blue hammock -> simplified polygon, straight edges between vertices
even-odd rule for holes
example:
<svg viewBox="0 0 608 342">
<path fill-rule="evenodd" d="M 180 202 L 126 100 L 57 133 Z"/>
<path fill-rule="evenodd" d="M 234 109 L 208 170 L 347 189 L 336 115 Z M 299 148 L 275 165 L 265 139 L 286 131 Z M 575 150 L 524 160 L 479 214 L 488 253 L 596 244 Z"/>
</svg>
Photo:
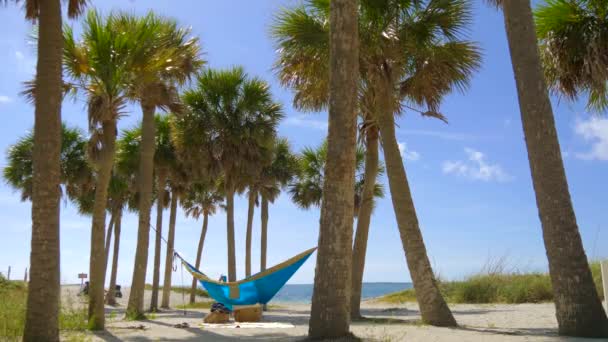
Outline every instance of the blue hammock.
<svg viewBox="0 0 608 342">
<path fill-rule="evenodd" d="M 213 299 L 223 304 L 231 310 L 233 310 L 233 306 L 242 306 L 268 303 L 284 285 L 311 255 L 317 248 L 312 248 L 278 265 L 244 279 L 236 282 L 219 282 L 211 279 L 187 262 L 177 254 L 186 268 L 202 285 Z"/>
</svg>

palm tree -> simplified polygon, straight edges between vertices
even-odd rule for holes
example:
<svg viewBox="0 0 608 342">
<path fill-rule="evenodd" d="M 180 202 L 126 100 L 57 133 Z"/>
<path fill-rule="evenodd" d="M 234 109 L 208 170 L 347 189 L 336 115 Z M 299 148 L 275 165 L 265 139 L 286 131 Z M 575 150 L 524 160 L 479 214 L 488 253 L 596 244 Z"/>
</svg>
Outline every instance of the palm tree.
<svg viewBox="0 0 608 342">
<path fill-rule="evenodd" d="M 257 78 L 250 78 L 241 68 L 237 67 L 229 70 L 206 70 L 199 75 L 195 89 L 186 92 L 183 98 L 184 103 L 189 107 L 188 113 L 176 119 L 174 137 L 179 154 L 184 162 L 203 173 L 192 178 L 200 177 L 204 178 L 219 174 L 223 175 L 224 191 L 226 198 L 228 255 L 228 277 L 230 281 L 236 281 L 236 269 L 234 235 L 234 195 L 255 177 L 259 169 L 272 163 L 272 145 L 276 135 L 276 126 L 283 115 L 281 106 L 273 102 L 268 84 Z"/>
<path fill-rule="evenodd" d="M 92 171 L 87 158 L 87 141 L 80 129 L 69 127 L 63 123 L 61 133 L 60 174 L 60 183 L 62 195 L 67 195 L 68 199 L 75 201 L 85 193 L 92 187 L 93 179 Z M 34 137 L 32 133 L 27 133 L 7 149 L 7 165 L 3 170 L 3 176 L 5 180 L 10 186 L 19 191 L 22 201 L 31 201 L 33 190 L 33 161 Z"/>
<path fill-rule="evenodd" d="M 25 0 L 26 19 L 38 21 L 38 36 L 37 61 L 35 85 L 41 95 L 34 99 L 35 113 L 33 157 L 32 202 L 32 234 L 30 258 L 30 277 L 24 333 L 24 341 L 59 341 L 58 325 L 60 284 L 59 259 L 59 202 L 61 130 L 62 67 L 62 24 L 61 5 L 59 0 L 40 1 L 34 0 Z M 86 3 L 86 0 L 69 0 L 68 5 L 68 17 L 78 17 Z M 2 0 L 6 4 L 9 0 Z"/>
<path fill-rule="evenodd" d="M 178 200 L 183 197 L 184 194 L 188 185 L 188 176 L 187 171 L 177 157 L 174 149 L 174 161 L 171 165 L 168 176 L 168 185 L 171 194 L 170 207 L 170 212 L 169 229 L 167 241 L 165 264 L 165 268 L 161 306 L 163 308 L 169 308 L 170 303 L 171 283 L 175 236 L 175 230 Z"/>
<path fill-rule="evenodd" d="M 369 93 L 378 94 L 373 99 L 371 108 L 365 109 L 365 113 L 372 113 L 381 134 L 384 155 L 395 212 L 402 242 L 424 321 L 433 325 L 453 327 L 456 323 L 437 286 L 424 245 L 395 133 L 393 114 L 399 114 L 405 106 L 427 116 L 446 120 L 437 110 L 442 98 L 454 89 L 465 89 L 472 73 L 478 67 L 480 57 L 477 47 L 472 43 L 461 38 L 461 34 L 469 24 L 471 16 L 468 2 L 463 0 L 453 1 L 428 0 L 424 1 L 395 1 L 362 1 L 359 8 L 360 24 L 360 93 L 359 104 L 361 112 L 367 104 L 361 100 Z M 302 6 L 283 12 L 277 20 L 273 32 L 281 49 L 281 53 L 276 64 L 281 82 L 297 91 L 294 102 L 297 107 L 308 109 L 321 109 L 327 102 L 328 87 L 327 76 L 329 54 L 328 6 L 326 2 L 308 1 Z M 417 110 L 408 106 L 404 102 L 429 107 L 426 111 Z"/>
<path fill-rule="evenodd" d="M 360 303 L 362 280 L 367 243 L 367 239 L 371 215 L 374 205 L 374 198 L 382 198 L 384 194 L 383 186 L 375 181 L 378 175 L 384 174 L 384 167 L 378 160 L 378 139 L 377 126 L 363 124 L 362 131 L 366 137 L 366 147 L 358 145 L 356 157 L 355 208 L 354 213 L 357 218 L 357 226 L 353 251 L 353 264 L 351 306 L 351 317 L 360 318 Z M 316 149 L 305 148 L 299 159 L 299 174 L 295 181 L 290 184 L 290 192 L 294 203 L 303 208 L 307 209 L 313 206 L 319 207 L 322 200 L 323 174 L 327 152 L 327 145 L 325 143 Z"/>
<path fill-rule="evenodd" d="M 582 243 L 569 191 L 551 105 L 543 73 L 531 7 L 529 0 L 510 0 L 508 1 L 490 1 L 494 4 L 502 6 L 507 36 L 516 83 L 524 133 L 538 209 L 543 231 L 543 235 L 555 299 L 556 311 L 560 334 L 565 335 L 592 337 L 608 337 L 608 320 L 604 311 L 594 284 Z"/>
<path fill-rule="evenodd" d="M 156 115 L 155 119 L 156 131 L 156 142 L 154 158 L 155 172 L 156 170 L 157 208 L 156 237 L 155 246 L 154 265 L 152 291 L 150 310 L 153 312 L 158 310 L 158 297 L 160 277 L 162 226 L 163 211 L 166 206 L 166 190 L 169 172 L 173 168 L 176 162 L 176 158 L 173 145 L 171 139 L 169 119 L 169 115 Z M 171 198 L 172 214 L 175 215 L 174 206 L 178 203 L 174 203 Z"/>
<path fill-rule="evenodd" d="M 359 63 L 358 1 L 346 0 L 334 0 L 329 3 L 329 19 L 330 33 L 328 41 L 329 55 L 329 115 L 328 148 L 326 166 L 324 173 L 323 201 L 321 212 L 317 261 L 309 327 L 309 334 L 311 338 L 343 337 L 349 335 L 350 315 L 350 285 L 352 258 L 352 246 L 355 168 L 356 140 L 356 110 Z"/>
<path fill-rule="evenodd" d="M 298 206 L 303 209 L 309 209 L 313 207 L 321 207 L 323 197 L 322 195 L 325 179 L 324 174 L 326 167 L 328 147 L 326 141 L 316 148 L 305 147 L 297 158 L 296 174 L 293 181 L 289 183 L 288 188 L 292 201 Z M 364 169 L 366 154 L 366 150 L 362 145 L 357 145 L 355 160 L 354 208 L 353 213 L 353 217 L 357 217 L 360 210 L 360 204 L 362 203 L 364 184 Z M 373 193 L 374 197 L 379 198 L 383 197 L 383 188 L 381 184 L 376 183 L 373 189 Z M 375 172 L 383 174 L 383 166 L 379 163 Z"/>
<path fill-rule="evenodd" d="M 291 152 L 289 143 L 286 138 L 279 138 L 274 142 L 272 163 L 267 167 L 263 169 L 255 187 L 260 198 L 261 206 L 261 240 L 260 271 L 266 270 L 267 260 L 267 243 L 269 212 L 269 203 L 273 203 L 279 195 L 282 188 L 288 185 L 298 172 L 298 161 L 296 156 Z"/>
<path fill-rule="evenodd" d="M 116 305 L 115 294 L 116 280 L 117 276 L 118 260 L 122 218 L 123 212 L 129 200 L 133 195 L 134 186 L 130 183 L 133 177 L 120 172 L 115 168 L 109 185 L 108 196 L 108 209 L 112 215 L 114 235 L 112 266 L 110 274 L 110 279 L 108 291 L 106 298 L 106 303 L 110 305 Z M 106 264 L 109 259 L 109 245 L 108 241 L 111 237 L 112 230 L 110 230 L 106 241 Z M 122 142 L 118 142 L 119 149 Z M 119 151 L 116 155 L 122 155 Z M 116 162 L 121 164 L 121 161 Z"/>
<path fill-rule="evenodd" d="M 89 130 L 91 134 L 90 141 L 89 155 L 96 168 L 96 178 L 95 195 L 93 203 L 90 268 L 89 313 L 90 328 L 96 330 L 104 328 L 104 290 L 107 250 L 104 246 L 104 240 L 110 241 L 104 234 L 109 184 L 111 180 L 116 146 L 117 122 L 126 103 L 125 91 L 129 76 L 128 71 L 133 56 L 131 52 L 134 37 L 127 36 L 115 27 L 117 18 L 113 16 L 103 18 L 98 12 L 91 10 L 86 16 L 83 27 L 82 41 L 77 41 L 71 28 L 66 28 L 64 35 L 64 63 L 66 72 L 79 88 L 87 94 Z"/>
<path fill-rule="evenodd" d="M 544 68 L 544 73 L 548 83 L 551 88 L 571 99 L 577 99 L 580 93 L 588 94 L 588 109 L 598 111 L 605 111 L 608 107 L 608 87 L 607 83 L 608 75 L 608 62 L 605 57 L 608 52 L 604 37 L 608 26 L 608 19 L 605 12 L 608 7 L 608 1 L 604 0 L 594 1 L 587 0 L 579 1 L 564 1 L 550 0 L 538 7 L 535 13 L 536 26 L 541 58 Z"/>
<path fill-rule="evenodd" d="M 141 144 L 139 163 L 139 213 L 138 236 L 133 277 L 127 310 L 127 316 L 131 318 L 143 318 L 143 299 L 149 242 L 150 212 L 152 201 L 153 173 L 155 146 L 155 124 L 154 115 L 156 108 L 169 109 L 177 113 L 181 111 L 176 86 L 184 83 L 194 74 L 203 63 L 199 56 L 200 50 L 198 39 L 189 37 L 190 30 L 180 28 L 174 20 L 160 17 L 151 12 L 141 18 L 128 14 L 119 14 L 116 25 L 117 29 L 137 35 L 137 45 L 133 50 L 134 62 L 131 68 L 131 78 L 129 96 L 140 103 L 143 112 Z"/>
<path fill-rule="evenodd" d="M 223 196 L 216 190 L 216 186 L 207 184 L 196 183 L 188 187 L 189 191 L 186 192 L 185 197 L 182 202 L 182 206 L 185 210 L 186 216 L 191 216 L 198 220 L 202 214 L 203 220 L 201 234 L 198 246 L 195 267 L 199 269 L 202 256 L 203 248 L 208 226 L 208 217 L 214 215 L 223 200 Z M 197 283 L 196 278 L 193 278 L 190 296 L 190 303 L 195 303 L 196 287 Z"/>
</svg>

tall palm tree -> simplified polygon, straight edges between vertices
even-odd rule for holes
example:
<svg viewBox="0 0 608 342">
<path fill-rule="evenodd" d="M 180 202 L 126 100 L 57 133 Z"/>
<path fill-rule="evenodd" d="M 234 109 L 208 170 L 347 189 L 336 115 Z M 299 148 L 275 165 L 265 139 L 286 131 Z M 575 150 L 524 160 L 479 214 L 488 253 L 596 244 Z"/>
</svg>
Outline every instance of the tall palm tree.
<svg viewBox="0 0 608 342">
<path fill-rule="evenodd" d="M 604 311 L 594 284 L 582 243 L 570 195 L 552 110 L 547 88 L 543 73 L 531 6 L 529 0 L 511 0 L 507 1 L 490 1 L 496 5 L 502 5 L 506 31 L 517 89 L 522 122 L 538 209 L 543 231 L 543 235 L 555 299 L 556 311 L 560 334 L 565 335 L 593 337 L 608 337 L 608 320 Z"/>
<path fill-rule="evenodd" d="M 139 177 L 140 183 L 138 236 L 133 277 L 126 315 L 132 318 L 143 318 L 143 299 L 149 242 L 150 212 L 152 201 L 153 173 L 155 146 L 155 125 L 154 114 L 157 108 L 169 109 L 177 113 L 181 111 L 176 86 L 188 81 L 203 63 L 200 57 L 200 47 L 197 38 L 189 38 L 190 30 L 182 28 L 173 20 L 161 17 L 151 12 L 142 18 L 127 14 L 120 14 L 116 24 L 117 29 L 130 32 L 137 36 L 137 45 L 132 52 L 135 61 L 131 68 L 131 79 L 129 95 L 140 103 L 143 113 L 141 144 L 139 163 Z"/>
<path fill-rule="evenodd" d="M 155 119 L 156 131 L 156 142 L 154 160 L 156 174 L 157 204 L 157 215 L 154 263 L 152 291 L 150 311 L 158 311 L 158 299 L 160 276 L 162 225 L 163 211 L 168 201 L 166 200 L 168 176 L 171 169 L 175 167 L 176 157 L 171 139 L 169 119 L 169 115 L 156 115 Z M 174 216 L 175 213 L 173 199 L 171 199 L 172 213 Z"/>
<path fill-rule="evenodd" d="M 327 160 L 324 175 L 323 200 L 321 212 L 317 261 L 309 327 L 309 334 L 311 338 L 341 337 L 349 335 L 350 317 L 350 282 L 351 278 L 354 193 L 355 172 L 357 91 L 359 64 L 358 1 L 350 0 L 334 0 L 329 3 L 329 20 L 330 32 L 328 41 L 329 51 L 329 120 Z"/>
<path fill-rule="evenodd" d="M 548 84 L 559 93 L 571 99 L 577 99 L 580 93 L 588 94 L 588 108 L 597 111 L 604 111 L 608 109 L 608 61 L 605 57 L 608 53 L 608 48 L 605 37 L 608 31 L 608 19 L 606 12 L 608 1 L 604 0 L 594 1 L 590 0 L 576 1 L 548 0 L 537 8 L 535 14 L 537 34 L 539 42 L 540 54 Z"/>
<path fill-rule="evenodd" d="M 360 303 L 362 280 L 370 220 L 375 198 L 382 198 L 384 194 L 383 186 L 376 182 L 377 176 L 384 174 L 384 167 L 378 160 L 378 139 L 377 126 L 363 124 L 362 131 L 367 138 L 365 149 L 359 144 L 356 154 L 356 173 L 354 209 L 354 213 L 357 218 L 357 226 L 353 250 L 353 266 L 351 304 L 351 317 L 360 318 Z M 306 210 L 312 206 L 320 206 L 322 200 L 323 172 L 327 151 L 326 143 L 315 149 L 305 148 L 299 159 L 299 174 L 295 181 L 290 184 L 290 191 L 293 202 Z"/>
<path fill-rule="evenodd" d="M 115 28 L 117 17 L 111 16 L 104 18 L 98 12 L 91 10 L 84 20 L 81 42 L 77 40 L 71 28 L 66 28 L 64 35 L 64 63 L 66 72 L 78 87 L 87 94 L 89 130 L 91 134 L 89 155 L 96 168 L 96 184 L 93 205 L 91 240 L 89 310 L 90 329 L 96 330 L 104 328 L 104 292 L 106 257 L 106 249 L 104 245 L 105 236 L 106 212 L 109 186 L 113 168 L 117 133 L 117 122 L 123 111 L 126 101 L 125 92 L 128 79 L 128 70 L 132 57 L 131 51 L 135 36 L 127 36 Z"/>
<path fill-rule="evenodd" d="M 170 216 L 166 250 L 165 267 L 161 305 L 162 308 L 169 308 L 171 295 L 171 289 L 174 247 L 175 239 L 175 231 L 178 202 L 183 196 L 186 191 L 188 184 L 188 176 L 187 171 L 184 166 L 179 160 L 174 149 L 174 161 L 171 165 L 168 175 L 168 186 L 170 190 Z"/>
<path fill-rule="evenodd" d="M 182 206 L 185 210 L 186 216 L 191 216 L 198 220 L 202 214 L 203 218 L 203 222 L 197 251 L 195 267 L 199 269 L 202 256 L 206 234 L 207 233 L 209 216 L 214 215 L 219 207 L 220 207 L 224 197 L 216 190 L 216 186 L 207 184 L 195 183 L 189 187 L 182 202 Z M 190 294 L 190 303 L 194 303 L 195 301 L 197 281 L 196 278 L 193 278 Z"/>
<path fill-rule="evenodd" d="M 283 116 L 281 106 L 273 101 L 268 84 L 260 79 L 249 77 L 239 66 L 228 70 L 206 70 L 199 75 L 195 88 L 185 93 L 183 101 L 189 108 L 188 113 L 176 119 L 174 137 L 179 154 L 186 163 L 193 163 L 199 171 L 204 173 L 204 177 L 221 174 L 223 178 L 224 194 L 226 198 L 228 254 L 228 277 L 230 281 L 236 281 L 236 270 L 234 232 L 234 196 L 236 192 L 243 189 L 257 173 L 259 169 L 272 163 L 272 148 L 278 122 Z"/>
<path fill-rule="evenodd" d="M 480 56 L 475 44 L 463 39 L 461 34 L 468 26 L 471 16 L 468 2 L 464 0 L 450 1 L 433 0 L 421 1 L 362 1 L 359 7 L 360 27 L 360 89 L 359 107 L 366 106 L 360 98 L 371 88 L 376 95 L 371 112 L 380 131 L 392 198 L 403 247 L 415 288 L 423 319 L 428 324 L 453 327 L 456 323 L 437 286 L 424 245 L 395 133 L 394 114 L 401 113 L 407 102 L 420 106 L 427 106 L 428 110 L 415 110 L 426 116 L 446 120 L 437 110 L 443 96 L 455 89 L 465 89 L 473 71 L 478 67 Z M 329 85 L 327 81 L 329 51 L 328 4 L 321 1 L 307 1 L 304 5 L 284 12 L 279 16 L 273 30 L 281 52 L 276 64 L 281 82 L 296 91 L 295 106 L 306 109 L 320 109 L 326 104 Z"/>
<path fill-rule="evenodd" d="M 274 142 L 272 163 L 267 167 L 263 169 L 256 183 L 256 188 L 260 198 L 261 206 L 261 230 L 260 271 L 266 270 L 267 262 L 267 243 L 269 212 L 269 203 L 273 203 L 279 195 L 283 187 L 290 183 L 298 172 L 298 161 L 296 156 L 291 152 L 289 143 L 286 138 L 279 138 Z"/>
<path fill-rule="evenodd" d="M 37 20 L 39 27 L 35 86 L 41 95 L 34 99 L 35 112 L 32 193 L 32 235 L 30 257 L 30 276 L 24 335 L 24 341 L 59 341 L 58 322 L 60 284 L 59 263 L 59 203 L 61 127 L 62 69 L 62 24 L 61 5 L 59 0 L 40 1 L 34 0 L 24 0 L 27 20 Z M 86 0 L 69 0 L 68 5 L 68 17 L 75 17 L 82 13 Z M 9 0 L 2 0 L 0 3 L 7 3 Z"/>
</svg>

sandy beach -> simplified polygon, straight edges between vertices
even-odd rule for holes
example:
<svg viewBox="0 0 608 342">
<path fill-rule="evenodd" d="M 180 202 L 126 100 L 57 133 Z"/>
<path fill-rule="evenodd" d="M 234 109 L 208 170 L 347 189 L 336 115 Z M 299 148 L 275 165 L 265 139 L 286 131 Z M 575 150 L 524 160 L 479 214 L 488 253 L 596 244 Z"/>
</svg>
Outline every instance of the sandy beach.
<svg viewBox="0 0 608 342">
<path fill-rule="evenodd" d="M 398 304 L 385 304 L 371 300 L 363 303 L 362 312 L 367 319 L 351 323 L 351 331 L 360 338 L 371 341 L 467 341 L 475 342 L 488 341 L 600 341 L 577 338 L 558 337 L 557 332 L 557 325 L 553 303 L 510 305 L 503 304 L 491 305 L 451 305 L 451 309 L 460 325 L 456 329 L 438 328 L 421 324 L 419 312 L 416 303 Z M 310 310 L 310 304 L 286 303 L 273 303 L 272 309 L 264 314 L 263 324 L 254 327 L 244 326 L 237 328 L 235 323 L 231 327 L 219 326 L 201 326 L 202 320 L 208 310 L 182 310 L 176 309 L 166 310 L 152 315 L 148 321 L 123 321 L 124 311 L 128 297 L 128 289 L 126 289 L 118 307 L 106 306 L 107 320 L 107 331 L 90 334 L 91 341 L 258 341 L 263 340 L 286 341 L 298 341 L 306 337 Z M 63 286 L 63 298 L 78 303 L 80 299 L 74 295 L 78 292 L 78 286 Z M 182 304 L 182 294 L 173 292 L 171 300 L 173 307 Z M 180 323 L 188 323 L 189 328 L 175 328 Z M 147 290 L 145 304 L 149 301 L 150 292 Z"/>
</svg>

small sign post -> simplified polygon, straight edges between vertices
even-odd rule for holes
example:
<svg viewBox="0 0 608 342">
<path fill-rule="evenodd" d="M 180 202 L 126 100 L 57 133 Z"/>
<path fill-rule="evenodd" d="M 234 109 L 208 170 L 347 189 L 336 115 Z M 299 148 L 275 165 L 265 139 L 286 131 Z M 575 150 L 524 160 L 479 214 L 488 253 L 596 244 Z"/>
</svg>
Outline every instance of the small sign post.
<svg viewBox="0 0 608 342">
<path fill-rule="evenodd" d="M 601 262 L 602 283 L 603 285 L 604 299 L 607 312 L 608 310 L 608 260 L 605 260 Z"/>
<path fill-rule="evenodd" d="M 78 277 L 81 281 L 81 288 L 83 287 L 84 283 L 84 279 L 87 279 L 88 275 L 85 273 L 80 273 L 79 272 Z"/>
</svg>

